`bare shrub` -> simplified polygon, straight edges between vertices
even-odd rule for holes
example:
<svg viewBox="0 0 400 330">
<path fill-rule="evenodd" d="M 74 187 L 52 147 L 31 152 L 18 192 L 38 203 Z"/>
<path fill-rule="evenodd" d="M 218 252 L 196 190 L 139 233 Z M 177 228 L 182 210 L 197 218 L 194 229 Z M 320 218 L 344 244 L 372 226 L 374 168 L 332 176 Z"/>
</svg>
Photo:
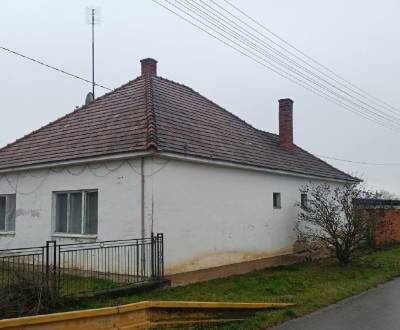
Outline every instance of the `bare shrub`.
<svg viewBox="0 0 400 330">
<path fill-rule="evenodd" d="M 370 194 L 355 184 L 349 184 L 333 187 L 327 184 L 313 184 L 304 186 L 300 189 L 301 193 L 307 194 L 307 203 L 301 207 L 296 228 L 299 242 L 303 244 L 310 253 L 322 253 L 326 252 L 335 256 L 341 266 L 347 265 L 355 255 L 355 252 L 369 240 L 369 233 L 371 218 L 371 214 L 363 207 L 354 203 L 353 199 L 366 198 Z"/>
<path fill-rule="evenodd" d="M 56 287 L 56 283 L 52 276 L 47 276 L 43 273 L 33 272 L 24 272 L 19 269 L 8 270 L 9 279 L 5 284 L 0 287 L 0 318 L 18 317 L 52 312 L 63 305 L 63 300 Z"/>
</svg>

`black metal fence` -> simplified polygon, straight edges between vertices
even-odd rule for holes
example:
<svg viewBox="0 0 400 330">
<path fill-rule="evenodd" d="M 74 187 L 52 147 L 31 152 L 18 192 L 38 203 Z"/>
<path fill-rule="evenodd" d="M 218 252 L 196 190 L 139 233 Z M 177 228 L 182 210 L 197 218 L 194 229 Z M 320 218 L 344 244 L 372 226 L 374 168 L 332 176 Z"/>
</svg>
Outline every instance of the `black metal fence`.
<svg viewBox="0 0 400 330">
<path fill-rule="evenodd" d="M 101 291 L 106 291 L 151 281 L 161 281 L 164 277 L 164 249 L 163 234 L 156 234 L 148 238 L 94 242 L 88 243 L 59 244 L 55 241 L 47 241 L 45 246 L 15 249 L 0 250 L 0 288 L 12 287 L 15 283 L 16 279 L 21 278 L 17 274 L 24 274 L 25 278 L 30 277 L 36 280 L 43 279 L 43 285 L 52 285 L 62 295 L 66 296 Z"/>
</svg>

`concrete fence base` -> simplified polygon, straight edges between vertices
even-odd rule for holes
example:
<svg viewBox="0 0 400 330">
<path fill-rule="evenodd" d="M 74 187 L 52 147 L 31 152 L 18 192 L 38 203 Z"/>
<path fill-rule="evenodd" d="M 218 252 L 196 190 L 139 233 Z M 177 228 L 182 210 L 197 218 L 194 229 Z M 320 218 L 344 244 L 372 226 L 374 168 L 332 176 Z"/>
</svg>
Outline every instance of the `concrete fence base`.
<svg viewBox="0 0 400 330">
<path fill-rule="evenodd" d="M 53 314 L 0 320 L 0 329 L 15 330 L 103 330 L 117 330 L 150 329 L 173 328 L 195 325 L 210 325 L 242 320 L 258 310 L 284 308 L 294 304 L 274 303 L 230 303 L 208 302 L 164 301 L 146 301 L 142 302 L 119 306 L 96 309 Z"/>
<path fill-rule="evenodd" d="M 166 275 L 167 279 L 171 281 L 171 287 L 212 280 L 212 279 L 223 278 L 234 275 L 245 274 L 252 271 L 264 269 L 270 267 L 285 265 L 301 262 L 305 258 L 301 255 L 295 254 L 285 254 L 264 258 L 232 264 L 187 272 Z"/>
</svg>

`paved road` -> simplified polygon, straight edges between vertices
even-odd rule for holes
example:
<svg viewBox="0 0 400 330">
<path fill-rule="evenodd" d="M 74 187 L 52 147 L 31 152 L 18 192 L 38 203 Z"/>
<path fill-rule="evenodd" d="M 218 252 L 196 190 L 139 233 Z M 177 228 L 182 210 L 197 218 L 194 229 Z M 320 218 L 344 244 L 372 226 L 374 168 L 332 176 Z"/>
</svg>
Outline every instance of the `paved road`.
<svg viewBox="0 0 400 330">
<path fill-rule="evenodd" d="M 289 321 L 279 326 L 273 328 L 273 330 L 400 330 L 400 277 L 376 288 L 370 290 L 358 296 L 347 299 L 329 307 L 319 311 L 300 318 Z"/>
</svg>

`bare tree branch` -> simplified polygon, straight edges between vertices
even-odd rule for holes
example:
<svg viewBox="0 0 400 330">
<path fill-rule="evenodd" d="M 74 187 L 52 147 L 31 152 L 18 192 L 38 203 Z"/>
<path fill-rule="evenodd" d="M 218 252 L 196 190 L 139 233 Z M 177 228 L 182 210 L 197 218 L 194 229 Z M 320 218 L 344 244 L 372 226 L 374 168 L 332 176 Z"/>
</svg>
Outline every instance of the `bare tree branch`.
<svg viewBox="0 0 400 330">
<path fill-rule="evenodd" d="M 341 265 L 344 266 L 348 264 L 352 258 L 356 250 L 365 242 L 367 242 L 368 229 L 371 221 L 371 215 L 366 209 L 354 204 L 353 199 L 370 197 L 371 193 L 364 190 L 355 184 L 347 184 L 334 187 L 327 184 L 321 184 L 315 185 L 310 184 L 302 187 L 300 191 L 307 194 L 307 205 L 302 207 L 298 216 L 298 220 L 296 228 L 299 241 L 306 245 L 309 250 L 320 251 L 322 249 L 335 255 Z"/>
</svg>

